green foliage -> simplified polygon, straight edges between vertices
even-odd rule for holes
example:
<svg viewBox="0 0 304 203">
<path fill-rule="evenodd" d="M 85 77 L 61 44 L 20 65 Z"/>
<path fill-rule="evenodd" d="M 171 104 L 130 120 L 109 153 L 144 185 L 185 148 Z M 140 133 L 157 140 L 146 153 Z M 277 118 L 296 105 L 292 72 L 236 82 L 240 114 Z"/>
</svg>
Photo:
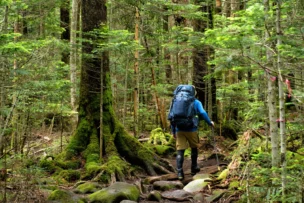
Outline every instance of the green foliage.
<svg viewBox="0 0 304 203">
<path fill-rule="evenodd" d="M 197 20 L 208 21 L 208 13 L 199 11 L 199 4 L 204 6 L 215 1 L 198 1 L 198 6 L 191 3 L 179 4 L 169 1 L 159 0 L 147 1 L 119 0 L 107 2 L 109 10 L 109 24 L 91 33 L 91 43 L 95 43 L 97 48 L 87 56 L 98 56 L 104 51 L 109 51 L 110 57 L 111 85 L 114 91 L 105 93 L 105 100 L 113 102 L 114 108 L 127 131 L 134 127 L 132 110 L 134 102 L 132 98 L 134 87 L 133 73 L 134 63 L 134 51 L 139 49 L 139 84 L 141 131 L 152 131 L 149 143 L 174 146 L 172 137 L 161 130 L 153 131 L 159 120 L 156 115 L 154 93 L 158 95 L 166 111 L 172 94 L 169 90 L 179 82 L 192 82 L 185 76 L 191 73 L 193 48 L 207 46 L 216 52 L 210 57 L 208 63 L 214 72 L 204 77 L 203 80 L 216 79 L 217 101 L 222 107 L 219 111 L 219 119 L 223 136 L 230 135 L 243 139 L 238 133 L 248 129 L 258 129 L 262 136 L 268 132 L 268 121 L 265 67 L 271 66 L 275 69 L 275 65 L 267 61 L 265 51 L 270 50 L 274 55 L 274 60 L 279 50 L 282 60 L 284 77 L 291 72 L 296 76 L 296 86 L 292 93 L 294 106 L 300 113 L 287 109 L 286 121 L 288 140 L 287 146 L 288 190 L 287 202 L 296 202 L 301 191 L 294 190 L 303 182 L 303 145 L 304 141 L 302 108 L 304 95 L 302 90 L 303 80 L 301 67 L 303 62 L 303 2 L 294 0 L 282 2 L 282 45 L 276 48 L 275 13 L 276 6 L 272 4 L 267 18 L 261 1 L 255 0 L 247 1 L 244 9 L 235 13 L 233 17 L 227 17 L 223 15 L 213 15 L 213 26 L 203 33 L 194 31 L 192 25 L 180 24 L 176 23 L 173 18 L 181 17 L 188 21 Z M 60 1 L 22 1 L 2 0 L 0 4 L 1 29 L 0 40 L 0 50 L 1 74 L 5 80 L 1 85 L 1 102 L 0 115 L 7 117 L 13 105 L 13 98 L 18 97 L 15 116 L 23 128 L 38 129 L 45 123 L 46 114 L 69 116 L 73 113 L 70 107 L 70 96 L 69 65 L 62 61 L 62 53 L 69 52 L 69 45 L 59 39 L 63 29 L 60 25 L 59 8 Z M 57 172 L 68 179 L 79 178 L 77 173 L 74 177 L 68 173 L 68 169 L 76 170 L 82 165 L 80 159 L 84 158 L 86 173 L 82 178 L 92 178 L 104 171 L 98 178 L 102 181 L 109 182 L 112 174 L 117 173 L 119 177 L 129 173 L 131 167 L 116 154 L 112 154 L 106 165 L 99 158 L 98 133 L 87 120 L 81 120 L 76 133 L 68 144 L 66 158 L 79 157 L 79 160 L 66 161 L 62 159 L 40 161 L 38 166 L 49 173 Z M 249 174 L 249 186 L 250 200 L 262 199 L 279 200 L 281 192 L 279 189 L 280 169 L 271 169 L 270 143 L 262 138 L 251 138 L 249 142 L 238 140 L 239 146 L 233 153 L 240 162 L 240 166 L 247 165 L 251 170 Z M 140 43 L 134 41 L 134 15 L 136 6 L 140 12 Z M 7 138 L 19 129 L 15 126 L 7 126 L 5 136 Z M 168 65 L 173 71 L 175 77 L 168 79 L 165 71 Z M 27 161 L 26 168 L 32 170 L 36 165 L 36 161 Z M 155 145 L 159 154 L 164 154 L 167 147 Z M 151 68 L 155 71 L 156 85 L 152 87 Z M 99 102 L 97 98 L 89 108 L 98 109 Z M 5 28 L 5 9 L 7 5 L 8 11 L 8 24 Z M 170 25 L 168 30 L 163 29 L 167 22 L 165 18 L 170 16 Z M 147 152 L 135 151 L 134 154 L 148 157 Z M 19 32 L 15 32 L 14 28 L 15 22 L 20 22 Z M 98 121 L 99 111 L 94 111 L 93 117 Z M 110 121 L 112 114 L 105 114 L 104 119 Z M 24 118 L 28 118 L 29 126 L 24 127 Z M 109 126 L 105 126 L 105 132 L 112 134 Z M 265 41 L 265 32 L 269 33 L 269 41 Z M 79 109 L 79 115 L 84 115 L 85 109 Z M 22 136 L 34 133 L 33 132 L 22 132 Z M 240 183 L 239 188 L 245 191 L 244 185 Z M 166 52 L 171 58 L 165 58 Z M 46 150 L 49 154 L 55 151 Z M 191 153 L 187 149 L 186 156 Z M 231 184 L 234 189 L 238 186 Z M 179 73 L 181 78 L 176 78 Z M 79 59 L 83 56 L 79 53 Z M 126 146 L 120 146 L 125 150 Z"/>
<path fill-rule="evenodd" d="M 161 128 L 157 128 L 153 130 L 152 129 L 151 134 L 149 138 L 148 143 L 156 145 L 156 144 L 167 145 L 169 140 L 172 136 L 168 133 L 165 133 Z"/>
<path fill-rule="evenodd" d="M 280 168 L 271 168 L 271 154 L 261 151 L 260 152 L 252 155 L 252 161 L 249 162 L 250 174 L 251 177 L 249 190 L 250 196 L 260 199 L 266 198 L 272 200 L 281 200 L 281 191 L 277 188 L 279 188 L 281 183 L 281 179 L 280 175 L 282 171 Z M 304 159 L 304 155 L 299 153 L 288 152 L 286 157 L 288 161 L 287 162 L 287 183 L 286 187 L 287 193 L 286 199 L 291 202 L 296 202 L 301 196 L 300 191 L 294 189 L 298 188 L 299 184 L 302 184 L 304 178 L 302 172 L 304 169 L 303 164 Z M 298 151 L 301 152 L 301 149 Z"/>
</svg>

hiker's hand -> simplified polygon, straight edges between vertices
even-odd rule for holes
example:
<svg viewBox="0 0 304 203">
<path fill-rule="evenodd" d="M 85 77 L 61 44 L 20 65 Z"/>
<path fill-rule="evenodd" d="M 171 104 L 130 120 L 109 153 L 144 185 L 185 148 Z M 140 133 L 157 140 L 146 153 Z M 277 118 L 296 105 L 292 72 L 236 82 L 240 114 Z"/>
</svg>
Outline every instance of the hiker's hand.
<svg viewBox="0 0 304 203">
<path fill-rule="evenodd" d="M 211 127 L 214 128 L 214 123 L 215 122 L 211 121 Z"/>
</svg>

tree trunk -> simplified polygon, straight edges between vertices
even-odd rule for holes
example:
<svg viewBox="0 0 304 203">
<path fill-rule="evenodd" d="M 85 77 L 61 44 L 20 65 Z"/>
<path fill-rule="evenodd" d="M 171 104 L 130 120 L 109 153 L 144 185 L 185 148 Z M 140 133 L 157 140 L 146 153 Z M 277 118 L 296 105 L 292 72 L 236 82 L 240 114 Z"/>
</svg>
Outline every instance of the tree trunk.
<svg viewBox="0 0 304 203">
<path fill-rule="evenodd" d="M 236 14 L 234 13 L 240 10 L 240 3 L 241 5 L 240 0 L 231 0 L 231 16 L 234 16 Z"/>
<path fill-rule="evenodd" d="M 207 81 L 204 80 L 204 77 L 213 71 L 212 68 L 208 65 L 208 61 L 214 53 L 213 48 L 204 45 L 202 46 L 198 46 L 194 48 L 193 55 L 193 64 L 194 68 L 193 73 L 193 83 L 196 87 L 197 94 L 197 98 L 203 103 L 203 105 L 210 113 L 212 120 L 217 121 L 216 93 L 216 86 L 215 79 L 213 78 Z M 198 20 L 194 21 L 194 30 L 200 32 L 204 32 L 208 28 L 213 28 L 213 8 L 212 4 L 205 4 L 201 6 L 200 11 L 208 15 L 208 20 Z M 199 5 L 201 4 L 201 0 L 197 0 L 195 4 Z"/>
<path fill-rule="evenodd" d="M 60 18 L 61 28 L 65 29 L 64 30 L 61 35 L 61 39 L 68 41 L 69 41 L 70 37 L 70 28 L 69 23 L 70 25 L 69 8 L 69 1 L 63 1 L 61 6 L 60 9 Z M 68 63 L 68 53 L 66 52 L 64 52 L 63 59 L 62 61 L 66 63 Z"/>
<path fill-rule="evenodd" d="M 83 57 L 81 69 L 80 97 L 79 100 L 79 119 L 77 128 L 67 148 L 66 155 L 67 159 L 75 159 L 78 157 L 82 157 L 86 160 L 85 167 L 88 177 L 101 181 L 114 181 L 119 180 L 123 181 L 125 176 L 129 175 L 130 168 L 134 165 L 143 166 L 148 174 L 155 175 L 156 171 L 169 172 L 167 169 L 174 170 L 169 164 L 164 162 L 152 152 L 144 147 L 137 139 L 129 135 L 118 121 L 114 114 L 110 72 L 109 65 L 109 57 L 107 52 L 102 52 L 100 57 L 92 55 L 95 45 L 89 42 L 99 41 L 96 37 L 87 33 L 102 25 L 106 25 L 107 19 L 105 1 L 101 0 L 82 0 L 82 19 L 83 35 L 85 39 L 83 43 Z M 103 107 L 102 111 L 103 125 L 103 156 L 100 164 L 99 138 L 100 134 L 98 131 L 100 124 L 100 81 L 101 72 L 99 67 L 102 66 L 103 72 Z M 87 57 L 91 53 L 91 58 Z"/>
<path fill-rule="evenodd" d="M 231 15 L 231 1 L 233 0 L 225 0 L 224 2 L 223 0 L 222 7 L 223 15 L 227 17 L 230 17 Z"/>
<path fill-rule="evenodd" d="M 169 53 L 168 48 L 165 47 L 164 50 L 164 56 L 165 66 L 166 80 L 168 84 L 172 84 L 172 69 L 170 63 L 170 59 L 171 61 L 170 52 Z M 169 16 L 165 14 L 163 17 L 163 29 L 164 33 L 168 34 L 169 30 Z M 166 7 L 163 9 L 166 11 L 169 9 Z"/>
<path fill-rule="evenodd" d="M 18 130 L 17 124 L 18 126 L 18 117 L 20 116 L 16 108 L 15 107 L 12 116 L 11 125 L 14 130 L 11 135 L 11 149 L 13 149 L 15 153 L 18 153 L 19 143 L 19 139 L 20 133 L 19 135 L 17 128 Z M 13 90 L 12 103 L 16 103 L 17 101 L 17 91 L 18 81 L 17 79 L 13 81 Z M 17 78 L 17 76 L 16 72 L 18 68 L 17 59 L 16 54 L 14 54 L 13 68 L 13 72 L 14 78 Z M 14 32 L 15 34 L 19 33 L 19 19 L 18 17 L 14 23 Z M 17 37 L 15 35 L 14 39 L 14 42 L 17 42 Z"/>
<path fill-rule="evenodd" d="M 76 97 L 76 92 L 77 82 L 76 84 L 77 78 L 77 43 L 76 39 L 77 37 L 78 17 L 79 0 L 72 0 L 72 9 L 71 22 L 70 41 L 70 72 L 71 90 L 70 88 L 71 97 L 70 95 L 71 101 L 71 107 L 73 111 L 77 110 L 76 100 L 77 96 Z M 77 119 L 78 118 L 74 118 L 73 121 L 76 125 Z"/>
<path fill-rule="evenodd" d="M 135 55 L 134 74 L 134 88 L 133 92 L 134 100 L 134 136 L 137 137 L 138 137 L 138 132 L 139 126 L 138 119 L 139 101 L 139 71 L 139 51 L 137 48 L 135 51 Z M 139 43 L 139 12 L 137 7 L 136 7 L 135 26 L 135 41 Z"/>
<path fill-rule="evenodd" d="M 268 84 L 268 103 L 269 119 L 269 123 L 270 127 L 269 134 L 271 139 L 272 155 L 272 166 L 274 167 L 278 167 L 279 165 L 280 160 L 279 151 L 279 139 L 277 134 L 278 130 L 278 129 L 276 121 L 277 117 L 276 100 L 276 95 L 275 78 L 276 78 L 272 73 L 274 69 L 273 66 L 273 55 L 272 50 L 266 49 L 266 55 L 268 72 L 266 72 L 267 76 Z M 264 0 L 265 18 L 265 42 L 269 44 L 269 33 L 270 31 L 268 19 L 269 13 L 269 0 Z"/>
<path fill-rule="evenodd" d="M 279 116 L 280 129 L 281 147 L 281 166 L 282 172 L 281 176 L 282 180 L 281 179 L 282 189 L 282 202 L 286 202 L 286 178 L 287 172 L 286 168 L 287 164 L 286 159 L 286 147 L 285 122 L 286 124 L 285 115 L 285 102 L 284 91 L 283 86 L 284 88 L 284 83 L 282 75 L 282 65 L 280 49 L 282 43 L 281 16 L 281 4 L 282 4 L 281 0 L 277 0 L 276 3 L 276 22 L 277 44 L 277 67 L 279 74 Z"/>
<path fill-rule="evenodd" d="M 0 63 L 1 61 L 0 70 L 0 109 L 4 109 L 5 107 L 5 100 L 7 97 L 6 89 L 5 86 L 7 86 L 7 77 L 9 72 L 7 66 L 8 66 L 8 62 L 6 57 L 3 57 L 2 52 L 1 50 L 0 53 Z M 0 116 L 0 130 L 1 128 L 0 135 L 0 156 L 4 155 L 3 154 L 4 146 L 4 140 L 3 135 L 4 137 L 5 118 L 1 113 Z M 9 11 L 8 13 L 9 7 L 7 6 L 5 6 L 5 11 L 3 15 L 4 16 L 3 23 L 1 30 L 2 34 L 7 33 L 8 23 L 8 19 Z"/>
<path fill-rule="evenodd" d="M 165 111 L 165 109 L 162 109 L 162 105 L 161 105 L 159 97 L 156 90 L 155 91 L 156 85 L 155 73 L 153 65 L 151 65 L 151 72 L 152 86 L 154 90 L 154 96 L 156 104 L 156 108 L 159 116 L 160 117 L 161 125 L 162 129 L 167 129 L 167 121 L 163 113 L 161 113 Z"/>
</svg>

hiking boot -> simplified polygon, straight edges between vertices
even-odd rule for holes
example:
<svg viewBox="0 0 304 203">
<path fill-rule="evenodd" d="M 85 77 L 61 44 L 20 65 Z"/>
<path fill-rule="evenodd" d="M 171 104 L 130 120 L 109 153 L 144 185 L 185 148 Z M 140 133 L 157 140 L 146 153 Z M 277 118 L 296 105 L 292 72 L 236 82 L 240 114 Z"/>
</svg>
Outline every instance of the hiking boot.
<svg viewBox="0 0 304 203">
<path fill-rule="evenodd" d="M 200 168 L 197 166 L 192 166 L 191 169 L 191 175 L 193 176 L 200 171 Z"/>
<path fill-rule="evenodd" d="M 183 180 L 184 178 L 184 176 L 183 169 L 177 169 L 177 176 L 179 180 Z"/>
</svg>

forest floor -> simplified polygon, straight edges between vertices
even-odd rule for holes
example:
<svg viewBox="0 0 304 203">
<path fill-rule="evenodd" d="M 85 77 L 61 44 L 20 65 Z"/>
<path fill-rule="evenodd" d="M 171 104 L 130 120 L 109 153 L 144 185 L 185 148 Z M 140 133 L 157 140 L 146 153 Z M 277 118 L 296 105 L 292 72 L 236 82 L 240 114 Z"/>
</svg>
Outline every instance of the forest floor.
<svg viewBox="0 0 304 203">
<path fill-rule="evenodd" d="M 200 168 L 200 172 L 197 174 L 207 174 L 213 176 L 217 176 L 220 172 L 226 168 L 229 163 L 230 159 L 230 155 L 234 141 L 220 136 L 215 136 L 215 140 L 211 139 L 207 137 L 200 137 L 200 142 L 198 160 L 198 165 Z M 183 167 L 185 175 L 185 179 L 181 181 L 185 187 L 189 183 L 194 180 L 192 175 L 190 174 L 191 166 L 191 159 L 189 156 L 185 156 Z M 176 168 L 176 159 L 174 155 L 169 157 L 164 157 L 170 164 Z M 155 201 L 149 201 L 143 198 L 138 203 L 155 203 Z M 162 199 L 160 203 L 167 203 L 178 202 L 166 199 Z M 220 203 L 229 202 L 233 202 L 229 200 L 228 201 L 221 199 L 216 200 L 211 202 L 222 202 Z M 181 203 L 197 202 L 192 199 L 187 201 L 177 201 Z M 222 185 L 218 187 L 225 188 L 223 189 L 228 189 L 227 185 L 222 187 Z M 213 193 L 212 192 L 212 188 L 209 188 L 209 194 Z M 176 176 L 176 179 L 170 179 L 173 181 L 178 181 Z M 217 188 L 216 184 L 213 188 Z"/>
<path fill-rule="evenodd" d="M 200 143 L 198 160 L 198 164 L 201 170 L 198 174 L 213 174 L 219 173 L 219 163 L 224 169 L 229 163 L 229 154 L 231 151 L 230 146 L 232 146 L 233 141 L 225 138 L 221 136 L 215 136 L 216 140 L 216 148 L 214 145 L 214 140 L 212 140 L 207 137 L 200 137 Z M 70 138 L 69 134 L 61 134 L 60 132 L 44 133 L 40 132 L 35 134 L 36 138 L 30 143 L 28 145 L 35 143 L 36 148 L 31 148 L 31 153 L 35 155 L 35 157 L 42 157 L 47 155 L 57 150 L 57 152 L 61 150 L 61 148 L 64 149 L 65 145 L 61 146 L 62 143 L 67 143 Z M 48 202 L 43 200 L 47 198 L 48 194 L 40 191 L 36 192 L 35 186 L 27 184 L 31 183 L 25 180 L 23 185 L 20 185 L 20 176 L 18 180 L 17 175 L 16 176 L 16 183 L 11 185 L 7 184 L 7 191 L 14 193 L 16 192 L 17 194 L 23 191 L 24 195 L 30 196 L 36 200 L 32 200 L 34 201 L 24 199 L 19 201 L 15 199 L 14 202 Z M 184 164 L 183 166 L 185 174 L 185 178 L 182 182 L 184 186 L 193 180 L 193 178 L 190 173 L 191 161 L 189 156 L 185 156 Z M 176 164 L 175 155 L 171 155 L 164 158 L 176 169 Z M 138 203 L 155 203 L 155 201 L 148 201 L 145 197 L 145 195 L 142 195 Z M 73 183 L 69 183 L 68 185 L 60 185 L 61 188 L 70 188 L 71 192 L 73 189 Z M 173 200 L 163 199 L 159 202 L 166 203 L 177 202 Z M 38 181 L 38 182 L 42 183 L 43 179 L 48 178 L 42 175 Z M 29 177 L 32 176 L 28 173 L 26 179 L 35 179 L 38 177 Z M 178 202 L 185 203 L 194 201 L 180 201 Z M 18 166 L 8 165 L 12 169 Z M 169 180 L 178 181 L 176 176 L 175 180 L 174 178 Z M 216 154 L 218 157 L 219 162 L 217 162 Z M 145 136 L 149 136 L 148 132 Z M 149 177 L 141 177 L 144 179 Z M 2 184 L 0 180 L 0 187 Z M 224 202 L 223 200 L 218 202 Z M 172 174 L 173 176 L 177 174 Z"/>
</svg>

